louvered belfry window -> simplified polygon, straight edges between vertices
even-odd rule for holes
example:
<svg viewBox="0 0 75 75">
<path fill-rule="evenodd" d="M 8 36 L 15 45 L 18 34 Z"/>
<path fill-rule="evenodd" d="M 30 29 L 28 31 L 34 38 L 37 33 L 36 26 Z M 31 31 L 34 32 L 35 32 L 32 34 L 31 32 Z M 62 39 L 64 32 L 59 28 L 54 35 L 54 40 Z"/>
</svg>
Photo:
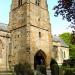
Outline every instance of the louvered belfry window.
<svg viewBox="0 0 75 75">
<path fill-rule="evenodd" d="M 18 6 L 22 5 L 22 0 L 19 0 L 18 2 Z"/>
<path fill-rule="evenodd" d="M 40 0 L 36 0 L 36 5 L 40 6 L 38 5 L 40 5 Z"/>
</svg>

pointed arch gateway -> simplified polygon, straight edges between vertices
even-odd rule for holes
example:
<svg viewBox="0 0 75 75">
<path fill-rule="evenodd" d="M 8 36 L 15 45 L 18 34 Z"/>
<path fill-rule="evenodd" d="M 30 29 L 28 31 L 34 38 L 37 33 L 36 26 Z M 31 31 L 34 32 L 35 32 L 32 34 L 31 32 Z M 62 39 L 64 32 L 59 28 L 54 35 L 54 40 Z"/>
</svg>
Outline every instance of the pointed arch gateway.
<svg viewBox="0 0 75 75">
<path fill-rule="evenodd" d="M 46 54 L 41 50 L 40 50 L 35 54 L 34 59 L 34 69 L 37 69 L 37 65 L 45 65 L 46 67 Z"/>
</svg>

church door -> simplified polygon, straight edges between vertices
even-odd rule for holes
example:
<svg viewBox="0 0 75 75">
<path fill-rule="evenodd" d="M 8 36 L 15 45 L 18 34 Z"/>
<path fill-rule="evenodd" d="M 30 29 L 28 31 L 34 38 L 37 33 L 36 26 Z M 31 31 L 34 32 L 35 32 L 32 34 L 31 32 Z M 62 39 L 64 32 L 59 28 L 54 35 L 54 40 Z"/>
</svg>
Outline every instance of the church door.
<svg viewBox="0 0 75 75">
<path fill-rule="evenodd" d="M 46 56 L 44 52 L 40 50 L 35 54 L 34 59 L 34 69 L 37 69 L 37 66 L 42 66 L 40 65 L 46 66 Z"/>
</svg>

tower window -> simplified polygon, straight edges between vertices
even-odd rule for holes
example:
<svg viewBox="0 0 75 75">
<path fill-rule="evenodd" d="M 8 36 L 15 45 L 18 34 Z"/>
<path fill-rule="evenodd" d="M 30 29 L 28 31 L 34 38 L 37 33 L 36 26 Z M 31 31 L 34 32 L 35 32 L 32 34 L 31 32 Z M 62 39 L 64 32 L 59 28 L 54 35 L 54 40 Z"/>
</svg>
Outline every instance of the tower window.
<svg viewBox="0 0 75 75">
<path fill-rule="evenodd" d="M 19 6 L 22 5 L 22 0 L 19 0 L 18 3 Z"/>
<path fill-rule="evenodd" d="M 19 38 L 19 35 L 16 36 Z"/>
<path fill-rule="evenodd" d="M 39 38 L 41 38 L 41 32 L 39 32 Z"/>
<path fill-rule="evenodd" d="M 36 0 L 36 5 L 40 6 L 38 5 L 40 5 L 40 0 Z"/>
</svg>

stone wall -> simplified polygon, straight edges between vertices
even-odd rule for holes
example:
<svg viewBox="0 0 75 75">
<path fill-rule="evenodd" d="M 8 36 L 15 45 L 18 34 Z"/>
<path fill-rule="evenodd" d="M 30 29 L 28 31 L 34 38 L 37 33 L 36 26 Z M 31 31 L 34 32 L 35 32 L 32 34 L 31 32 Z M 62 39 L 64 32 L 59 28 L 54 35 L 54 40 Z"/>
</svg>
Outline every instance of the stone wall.
<svg viewBox="0 0 75 75">
<path fill-rule="evenodd" d="M 8 57 L 9 55 L 9 46 L 10 40 L 9 35 L 11 34 L 5 31 L 0 31 L 0 42 L 1 40 L 0 47 L 0 71 L 5 71 L 9 69 Z"/>
</svg>

